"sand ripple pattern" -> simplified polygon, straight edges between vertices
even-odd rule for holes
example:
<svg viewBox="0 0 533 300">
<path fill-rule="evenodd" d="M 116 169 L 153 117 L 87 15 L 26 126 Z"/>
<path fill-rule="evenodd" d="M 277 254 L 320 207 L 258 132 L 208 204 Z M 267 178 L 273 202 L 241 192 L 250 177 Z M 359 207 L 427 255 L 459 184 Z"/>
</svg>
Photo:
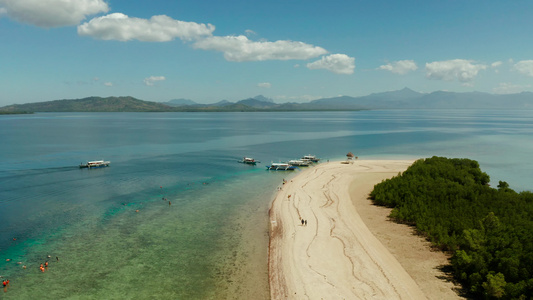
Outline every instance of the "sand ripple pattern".
<svg viewBox="0 0 533 300">
<path fill-rule="evenodd" d="M 285 184 L 274 200 L 270 212 L 270 236 L 269 271 L 271 295 L 272 299 L 426 299 L 425 295 L 396 259 L 367 228 L 352 203 L 349 193 L 349 187 L 352 180 L 365 180 L 365 173 L 383 173 L 376 183 L 393 176 L 406 169 L 413 161 L 357 161 L 353 164 L 343 164 L 336 162 L 322 164 L 304 171 Z M 301 218 L 307 221 L 307 226 L 302 225 Z"/>
</svg>

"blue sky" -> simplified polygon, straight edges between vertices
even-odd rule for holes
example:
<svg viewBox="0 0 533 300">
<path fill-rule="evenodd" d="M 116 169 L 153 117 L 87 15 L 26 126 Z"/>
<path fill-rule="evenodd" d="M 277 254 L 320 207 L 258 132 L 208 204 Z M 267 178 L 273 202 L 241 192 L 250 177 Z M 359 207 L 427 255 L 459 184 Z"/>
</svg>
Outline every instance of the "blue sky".
<svg viewBox="0 0 533 300">
<path fill-rule="evenodd" d="M 462 92 L 475 91 L 494 93 L 513 93 L 533 90 L 533 1 L 355 1 L 315 1 L 272 1 L 66 0 L 0 0 L 0 105 L 100 96 L 131 96 L 150 101 L 166 101 L 177 98 L 191 99 L 199 103 L 211 103 L 223 100 L 236 101 L 261 94 L 278 102 L 304 102 L 315 99 L 340 95 L 359 96 L 409 87 L 422 93 L 442 90 Z"/>
</svg>

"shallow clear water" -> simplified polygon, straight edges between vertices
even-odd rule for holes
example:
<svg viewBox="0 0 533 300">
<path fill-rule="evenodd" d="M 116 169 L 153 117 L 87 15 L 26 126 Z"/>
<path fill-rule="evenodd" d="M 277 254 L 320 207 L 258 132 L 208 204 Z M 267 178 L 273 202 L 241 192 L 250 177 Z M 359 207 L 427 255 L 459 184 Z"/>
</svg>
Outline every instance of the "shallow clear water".
<svg viewBox="0 0 533 300">
<path fill-rule="evenodd" d="M 289 173 L 265 171 L 267 163 L 298 158 L 305 154 L 315 154 L 324 159 L 343 159 L 350 150 L 361 159 L 388 158 L 417 158 L 433 156 L 464 157 L 477 160 L 496 186 L 499 180 L 507 181 L 515 190 L 530 190 L 533 146 L 533 111 L 392 110 L 388 111 L 269 113 L 53 113 L 0 117 L 0 276 L 11 279 L 10 290 L 2 295 L 5 299 L 27 299 L 36 295 L 45 299 L 125 299 L 173 299 L 268 298 L 266 254 L 268 208 L 276 188 Z M 91 170 L 77 168 L 78 163 L 98 159 L 111 160 L 111 167 Z M 236 163 L 242 156 L 251 156 L 263 162 L 254 167 Z M 37 267 L 47 259 L 51 256 L 49 270 L 43 274 Z"/>
</svg>

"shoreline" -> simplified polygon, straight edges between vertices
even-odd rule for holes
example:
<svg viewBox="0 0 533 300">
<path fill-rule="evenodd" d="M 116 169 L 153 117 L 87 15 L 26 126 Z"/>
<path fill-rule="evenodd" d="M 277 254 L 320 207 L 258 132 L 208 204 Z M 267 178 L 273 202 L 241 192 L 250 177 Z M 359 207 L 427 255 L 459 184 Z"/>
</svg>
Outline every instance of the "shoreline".
<svg viewBox="0 0 533 300">
<path fill-rule="evenodd" d="M 343 164 L 339 161 L 320 164 L 301 172 L 287 182 L 277 194 L 270 208 L 269 275 L 271 299 L 295 298 L 322 299 L 364 299 L 371 298 L 394 299 L 430 299 L 449 298 L 454 295 L 459 298 L 453 291 L 450 283 L 437 278 L 425 278 L 435 273 L 432 264 L 415 265 L 416 261 L 402 258 L 403 252 L 411 252 L 413 249 L 394 249 L 394 238 L 405 239 L 404 233 L 395 236 L 387 235 L 391 227 L 400 226 L 383 218 L 384 214 L 389 214 L 378 207 L 369 208 L 364 206 L 373 206 L 367 198 L 374 185 L 407 169 L 415 160 L 356 160 L 351 164 Z M 416 249 L 424 252 L 431 252 L 425 245 Z M 422 239 L 410 232 L 411 238 Z M 412 273 L 423 268 L 425 272 Z M 302 219 L 308 221 L 306 225 L 301 223 Z"/>
</svg>

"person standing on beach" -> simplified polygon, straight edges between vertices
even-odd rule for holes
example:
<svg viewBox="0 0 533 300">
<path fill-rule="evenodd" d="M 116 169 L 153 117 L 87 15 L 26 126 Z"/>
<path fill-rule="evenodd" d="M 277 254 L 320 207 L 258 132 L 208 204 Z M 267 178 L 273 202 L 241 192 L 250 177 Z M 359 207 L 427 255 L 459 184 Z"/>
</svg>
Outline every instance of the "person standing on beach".
<svg viewBox="0 0 533 300">
<path fill-rule="evenodd" d="M 302 217 L 301 221 L 303 227 L 304 224 L 304 219 Z"/>
</svg>

